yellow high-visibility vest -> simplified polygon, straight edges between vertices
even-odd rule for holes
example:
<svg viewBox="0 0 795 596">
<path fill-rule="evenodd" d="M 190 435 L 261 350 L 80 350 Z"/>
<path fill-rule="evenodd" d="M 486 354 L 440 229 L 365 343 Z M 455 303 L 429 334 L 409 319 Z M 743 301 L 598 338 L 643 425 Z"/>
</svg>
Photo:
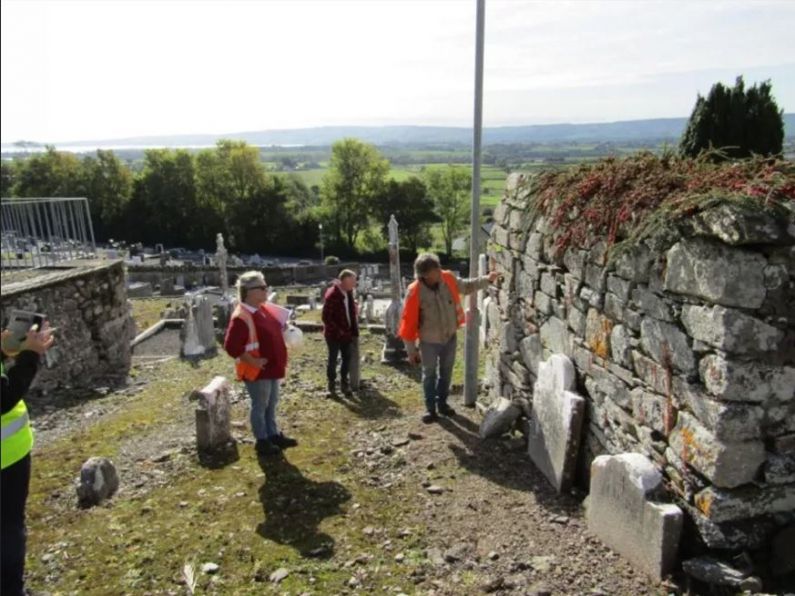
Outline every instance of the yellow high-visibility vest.
<svg viewBox="0 0 795 596">
<path fill-rule="evenodd" d="M 33 433 L 30 425 L 28 411 L 24 401 L 20 400 L 13 409 L 2 415 L 0 422 L 1 432 L 1 468 L 5 469 L 21 460 L 31 452 L 33 445 Z M 0 372 L 5 376 L 4 368 L 0 362 Z"/>
</svg>

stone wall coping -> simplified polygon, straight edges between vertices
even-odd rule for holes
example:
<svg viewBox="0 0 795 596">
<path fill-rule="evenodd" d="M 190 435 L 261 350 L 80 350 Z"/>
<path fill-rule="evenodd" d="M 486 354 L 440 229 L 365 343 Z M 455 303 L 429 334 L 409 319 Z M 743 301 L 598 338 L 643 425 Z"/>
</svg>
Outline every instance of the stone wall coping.
<svg viewBox="0 0 795 596">
<path fill-rule="evenodd" d="M 2 298 L 5 299 L 29 292 L 60 284 L 66 281 L 71 281 L 91 276 L 104 270 L 110 271 L 117 268 L 123 271 L 123 260 L 119 259 L 95 265 L 85 265 L 41 275 L 31 279 L 13 283 L 3 284 L 2 291 Z"/>
</svg>

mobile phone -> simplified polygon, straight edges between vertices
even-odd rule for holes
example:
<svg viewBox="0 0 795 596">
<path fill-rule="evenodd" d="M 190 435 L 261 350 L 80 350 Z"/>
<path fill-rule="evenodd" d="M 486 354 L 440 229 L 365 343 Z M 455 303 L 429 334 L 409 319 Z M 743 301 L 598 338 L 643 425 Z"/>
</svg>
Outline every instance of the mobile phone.
<svg viewBox="0 0 795 596">
<path fill-rule="evenodd" d="M 25 341 L 28 331 L 35 326 L 40 331 L 43 327 L 46 320 L 46 315 L 38 313 L 14 309 L 9 316 L 9 323 L 7 327 L 10 332 L 10 336 L 3 342 L 3 351 L 12 356 L 19 352 L 22 343 Z"/>
</svg>

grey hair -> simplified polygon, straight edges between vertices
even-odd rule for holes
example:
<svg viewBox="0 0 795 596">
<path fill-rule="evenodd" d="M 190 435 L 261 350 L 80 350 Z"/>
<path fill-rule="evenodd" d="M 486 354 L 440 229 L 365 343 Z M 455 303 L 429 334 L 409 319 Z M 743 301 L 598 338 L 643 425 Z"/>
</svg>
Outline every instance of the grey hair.
<svg viewBox="0 0 795 596">
<path fill-rule="evenodd" d="M 419 279 L 434 269 L 441 269 L 441 264 L 438 256 L 433 253 L 420 253 L 417 257 L 414 263 L 415 276 Z"/>
<path fill-rule="evenodd" d="M 236 282 L 236 285 L 238 293 L 238 297 L 241 302 L 245 301 L 249 287 L 255 285 L 267 285 L 263 274 L 260 271 L 252 270 L 244 273 L 239 276 Z"/>
</svg>

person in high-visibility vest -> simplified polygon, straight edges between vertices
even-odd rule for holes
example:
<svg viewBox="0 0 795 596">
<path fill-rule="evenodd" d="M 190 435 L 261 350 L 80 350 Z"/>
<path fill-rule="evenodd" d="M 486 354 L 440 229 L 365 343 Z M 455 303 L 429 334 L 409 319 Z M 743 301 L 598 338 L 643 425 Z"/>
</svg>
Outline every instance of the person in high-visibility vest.
<svg viewBox="0 0 795 596">
<path fill-rule="evenodd" d="M 455 416 L 455 410 L 447 404 L 456 350 L 458 328 L 465 324 L 465 316 L 460 296 L 484 289 L 497 280 L 498 274 L 493 272 L 481 277 L 470 279 L 460 279 L 450 271 L 442 269 L 440 261 L 435 254 L 423 253 L 416 258 L 414 265 L 416 281 L 409 285 L 403 307 L 398 335 L 404 340 L 410 364 L 422 364 L 422 379 L 426 412 L 421 420 L 428 424 L 438 420 L 438 414 L 449 417 Z"/>
<path fill-rule="evenodd" d="M 235 367 L 238 380 L 244 382 L 252 402 L 250 421 L 255 438 L 257 453 L 261 455 L 276 455 L 283 449 L 297 445 L 296 440 L 286 436 L 280 431 L 276 422 L 276 409 L 279 399 L 280 383 L 286 372 L 287 352 L 283 334 L 283 324 L 264 306 L 267 302 L 268 287 L 264 277 L 259 271 L 250 271 L 241 275 L 237 281 L 239 302 L 235 308 L 226 331 L 224 347 L 228 354 L 235 359 Z"/>
<path fill-rule="evenodd" d="M 52 331 L 47 326 L 42 330 L 30 330 L 15 357 L 14 363 L 6 372 L 5 361 L 8 355 L 5 348 L 9 332 L 3 330 L 2 339 L 3 348 L 0 370 L 2 374 L 2 388 L 0 392 L 2 411 L 2 425 L 0 496 L 1 505 L 0 524 L 0 592 L 4 596 L 20 596 L 24 594 L 24 573 L 26 545 L 25 511 L 31 471 L 31 452 L 33 445 L 33 435 L 26 406 L 22 398 L 27 391 L 37 372 L 40 356 L 44 354 L 53 343 Z"/>
</svg>

